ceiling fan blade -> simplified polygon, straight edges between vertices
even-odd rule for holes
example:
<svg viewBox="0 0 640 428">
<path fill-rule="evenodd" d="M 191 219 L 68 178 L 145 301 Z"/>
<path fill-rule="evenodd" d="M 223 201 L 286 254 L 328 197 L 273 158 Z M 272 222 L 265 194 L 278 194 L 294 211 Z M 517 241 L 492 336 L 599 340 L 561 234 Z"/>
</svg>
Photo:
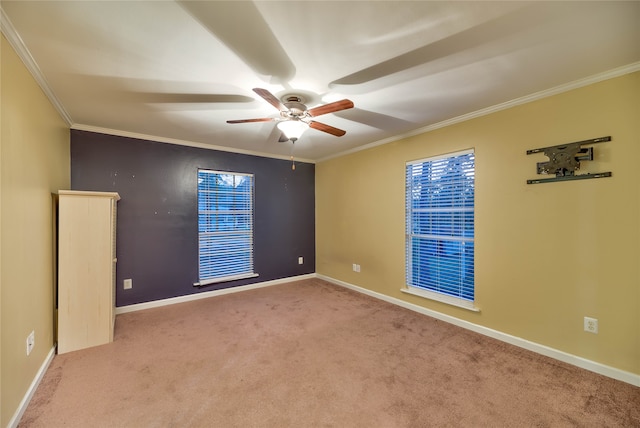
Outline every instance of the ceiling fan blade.
<svg viewBox="0 0 640 428">
<path fill-rule="evenodd" d="M 314 121 L 311 121 L 308 123 L 311 128 L 321 131 L 325 132 L 338 137 L 342 136 L 346 134 L 346 131 L 336 128 L 326 124 Z"/>
<path fill-rule="evenodd" d="M 232 120 L 227 120 L 226 122 L 230 124 L 241 123 L 261 122 L 268 122 L 276 120 L 277 119 L 271 118 L 256 118 L 254 119 Z"/>
<path fill-rule="evenodd" d="M 267 144 L 274 143 L 279 143 L 288 142 L 289 140 L 284 134 L 277 126 L 273 126 L 266 140 Z"/>
<path fill-rule="evenodd" d="M 312 117 L 314 117 L 329 113 L 352 108 L 354 107 L 354 103 L 351 100 L 345 99 L 338 101 L 316 107 L 309 110 L 306 112 Z"/>
<path fill-rule="evenodd" d="M 284 104 L 268 90 L 260 88 L 254 88 L 253 91 L 264 99 L 276 108 L 281 111 L 287 111 L 288 109 Z"/>
</svg>

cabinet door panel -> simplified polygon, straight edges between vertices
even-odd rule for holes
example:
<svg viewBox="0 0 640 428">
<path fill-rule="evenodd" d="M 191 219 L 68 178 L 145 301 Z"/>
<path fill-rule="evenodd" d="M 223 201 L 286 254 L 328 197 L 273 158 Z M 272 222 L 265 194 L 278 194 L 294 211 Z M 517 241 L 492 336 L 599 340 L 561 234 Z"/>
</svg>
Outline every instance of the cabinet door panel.
<svg viewBox="0 0 640 428">
<path fill-rule="evenodd" d="M 59 236 L 58 327 L 58 352 L 62 353 L 107 343 L 113 340 L 114 306 L 115 213 L 114 215 L 115 199 L 111 196 L 91 196 L 80 194 L 61 194 L 59 201 Z"/>
</svg>

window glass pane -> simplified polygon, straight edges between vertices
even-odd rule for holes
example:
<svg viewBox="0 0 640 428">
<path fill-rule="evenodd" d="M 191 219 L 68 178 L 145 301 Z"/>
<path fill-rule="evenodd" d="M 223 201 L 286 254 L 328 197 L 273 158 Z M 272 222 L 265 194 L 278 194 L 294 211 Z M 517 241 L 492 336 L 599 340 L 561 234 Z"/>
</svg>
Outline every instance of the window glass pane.
<svg viewBox="0 0 640 428">
<path fill-rule="evenodd" d="M 407 165 L 406 177 L 407 277 L 407 285 L 470 301 L 474 300 L 474 211 L 475 159 L 473 153 L 464 153 L 448 157 L 411 163 Z"/>
<path fill-rule="evenodd" d="M 198 217 L 199 239 L 199 276 L 201 282 L 216 279 L 222 279 L 233 276 L 253 273 L 253 175 L 235 174 L 205 170 L 198 170 Z"/>
</svg>

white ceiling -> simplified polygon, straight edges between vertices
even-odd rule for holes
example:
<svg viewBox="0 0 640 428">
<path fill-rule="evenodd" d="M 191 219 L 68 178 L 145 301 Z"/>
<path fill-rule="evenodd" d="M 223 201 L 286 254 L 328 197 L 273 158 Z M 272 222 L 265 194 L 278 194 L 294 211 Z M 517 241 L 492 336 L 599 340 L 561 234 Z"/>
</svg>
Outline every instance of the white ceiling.
<svg viewBox="0 0 640 428">
<path fill-rule="evenodd" d="M 32 67 L 74 128 L 111 131 L 123 135 L 147 135 L 163 140 L 212 145 L 280 157 L 290 155 L 291 143 L 278 142 L 280 134 L 273 122 L 229 124 L 225 120 L 279 116 L 277 110 L 251 90 L 263 87 L 279 97 L 289 94 L 303 95 L 309 108 L 344 98 L 352 99 L 356 108 L 320 116 L 316 120 L 347 131 L 339 138 L 310 128 L 295 145 L 296 158 L 317 160 L 395 138 L 455 118 L 619 68 L 637 67 L 640 57 L 640 2 L 586 1 L 563 2 L 299 1 L 11 1 L 1 0 L 3 31 L 23 55 L 30 54 Z"/>
</svg>

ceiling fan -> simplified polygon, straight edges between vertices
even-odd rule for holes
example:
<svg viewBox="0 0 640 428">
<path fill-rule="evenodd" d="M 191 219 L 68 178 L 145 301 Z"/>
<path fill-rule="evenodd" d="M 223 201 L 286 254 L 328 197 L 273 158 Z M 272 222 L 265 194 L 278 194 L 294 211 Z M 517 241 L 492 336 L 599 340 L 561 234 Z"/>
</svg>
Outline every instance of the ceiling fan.
<svg viewBox="0 0 640 428">
<path fill-rule="evenodd" d="M 345 135 L 346 131 L 334 127 L 323 123 L 312 120 L 312 118 L 325 114 L 352 108 L 355 106 L 352 101 L 345 99 L 309 109 L 304 104 L 304 100 L 301 96 L 295 95 L 286 95 L 282 102 L 268 90 L 260 88 L 255 88 L 252 90 L 280 111 L 280 118 L 263 118 L 236 120 L 229 120 L 226 122 L 231 124 L 240 123 L 263 122 L 275 121 L 278 122 L 277 126 L 285 135 L 290 140 L 295 142 L 307 128 L 312 128 L 339 137 Z"/>
</svg>

